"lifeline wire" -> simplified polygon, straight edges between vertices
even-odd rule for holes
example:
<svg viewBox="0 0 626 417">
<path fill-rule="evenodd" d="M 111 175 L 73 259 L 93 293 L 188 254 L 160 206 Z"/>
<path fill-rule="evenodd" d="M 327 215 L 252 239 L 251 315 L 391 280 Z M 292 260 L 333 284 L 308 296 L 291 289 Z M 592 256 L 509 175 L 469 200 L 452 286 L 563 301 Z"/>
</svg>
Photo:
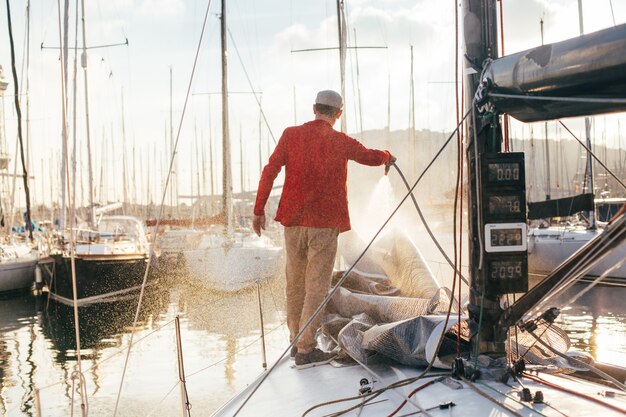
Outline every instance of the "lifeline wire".
<svg viewBox="0 0 626 417">
<path fill-rule="evenodd" d="M 174 145 L 172 151 L 169 167 L 159 209 L 159 212 L 152 236 L 151 248 L 155 246 L 158 229 L 163 212 L 167 189 L 170 182 L 172 171 L 183 122 L 188 102 L 197 64 L 201 46 L 205 31 L 207 21 L 212 0 L 209 0 L 207 6 L 195 56 L 186 94 L 181 116 Z M 144 275 L 136 311 L 129 343 L 132 343 L 141 307 L 150 265 L 154 255 L 153 251 L 150 250 L 149 258 Z M 123 383 L 125 376 L 130 354 L 130 348 L 126 356 L 117 396 L 113 417 L 115 417 L 118 409 Z"/>
<path fill-rule="evenodd" d="M 327 295 L 318 308 L 312 315 L 291 343 L 272 366 L 268 370 L 263 376 L 233 415 L 233 417 L 237 416 L 238 414 L 256 392 L 265 380 L 277 366 L 279 362 L 297 341 L 306 328 L 310 325 L 315 318 L 324 308 L 331 299 L 334 294 L 340 287 L 347 278 L 349 274 L 367 252 L 378 236 L 397 212 L 415 188 L 425 174 L 439 156 L 447 146 L 456 133 L 462 123 L 469 115 L 472 110 L 468 110 L 460 122 L 431 161 L 426 167 L 408 192 L 388 217 L 383 224 L 375 234 L 362 252 L 351 266 L 343 274 L 337 283 Z"/>
</svg>

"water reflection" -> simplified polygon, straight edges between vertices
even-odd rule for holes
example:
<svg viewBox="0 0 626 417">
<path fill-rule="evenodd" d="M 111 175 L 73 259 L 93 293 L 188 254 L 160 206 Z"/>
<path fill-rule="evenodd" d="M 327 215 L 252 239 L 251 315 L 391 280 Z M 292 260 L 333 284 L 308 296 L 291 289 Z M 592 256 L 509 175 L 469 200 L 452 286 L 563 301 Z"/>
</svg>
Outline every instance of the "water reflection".
<svg viewBox="0 0 626 417">
<path fill-rule="evenodd" d="M 218 294 L 179 282 L 172 284 L 170 291 L 147 292 L 136 331 L 133 349 L 120 404 L 122 415 L 180 415 L 180 400 L 177 388 L 168 394 L 178 378 L 174 327 L 170 324 L 177 314 L 181 319 L 182 343 L 189 395 L 197 415 L 208 415 L 231 396 L 248 385 L 261 372 L 260 323 L 256 289 L 236 294 Z M 70 377 L 77 362 L 72 307 L 44 301 L 38 304 L 35 297 L 28 295 L 0 300 L 0 415 L 17 416 L 34 416 L 33 389 L 40 388 L 45 415 L 64 416 L 71 414 L 72 387 Z M 87 383 L 91 416 L 110 416 L 120 384 L 125 356 L 119 352 L 128 345 L 136 305 L 135 301 L 80 307 L 79 312 L 81 351 Z M 626 312 L 623 306 L 626 289 L 596 287 L 563 312 L 558 322 L 569 334 L 574 348 L 589 352 L 599 361 L 622 365 L 626 362 Z M 272 364 L 287 346 L 288 334 L 284 325 L 284 280 L 280 278 L 260 287 L 267 341 L 268 364 Z M 76 415 L 81 415 L 75 406 Z"/>
<path fill-rule="evenodd" d="M 210 349 L 210 355 L 223 358 L 224 370 L 223 379 L 230 387 L 234 386 L 237 374 L 235 365 L 239 362 L 248 360 L 250 355 L 257 357 L 254 368 L 260 371 L 258 356 L 260 352 L 261 322 L 259 306 L 259 294 L 263 316 L 264 326 L 284 322 L 284 293 L 283 280 L 279 279 L 262 282 L 258 288 L 254 287 L 237 293 L 224 293 L 214 292 L 201 287 L 188 284 L 178 286 L 177 297 L 177 310 L 184 316 L 188 330 L 194 333 L 199 332 L 211 338 L 212 343 L 204 349 Z M 189 368 L 192 373 L 194 368 Z"/>
<path fill-rule="evenodd" d="M 35 374 L 37 367 L 35 359 L 35 345 L 37 326 L 37 304 L 35 299 L 29 296 L 20 295 L 11 297 L 4 297 L 0 299 L 0 415 L 9 415 L 9 410 L 14 408 L 25 415 L 31 415 L 33 411 L 33 389 L 35 382 Z"/>
<path fill-rule="evenodd" d="M 624 302 L 626 295 L 626 287 L 604 286 L 597 286 L 584 294 L 568 307 L 564 308 L 557 323 L 568 333 L 574 349 L 580 350 L 590 353 L 599 362 L 611 363 L 622 366 L 626 361 L 626 310 Z M 585 284 L 578 284 L 562 298 L 566 299 L 580 293 L 586 288 Z"/>
<path fill-rule="evenodd" d="M 122 348 L 122 335 L 131 332 L 137 306 L 137 298 L 132 298 L 124 300 L 81 306 L 78 313 L 81 359 L 96 362 L 101 358 L 101 352 L 108 348 Z M 54 357 L 56 362 L 60 364 L 77 360 L 77 345 L 76 341 L 74 307 L 52 301 L 46 303 L 42 315 L 41 324 L 43 332 L 54 348 Z M 138 318 L 136 330 L 146 329 L 149 324 L 157 317 L 166 312 L 169 302 L 169 292 L 162 289 L 152 289 L 146 292 Z"/>
</svg>

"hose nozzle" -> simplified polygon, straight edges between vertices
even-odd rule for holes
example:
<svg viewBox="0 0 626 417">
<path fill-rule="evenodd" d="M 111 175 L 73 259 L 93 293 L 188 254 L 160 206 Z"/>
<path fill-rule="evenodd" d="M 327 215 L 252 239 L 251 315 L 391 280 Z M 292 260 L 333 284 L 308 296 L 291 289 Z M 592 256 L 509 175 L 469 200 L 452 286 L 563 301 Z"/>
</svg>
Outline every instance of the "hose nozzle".
<svg viewBox="0 0 626 417">
<path fill-rule="evenodd" d="M 397 158 L 392 155 L 391 155 L 389 159 L 385 164 L 384 175 L 387 176 L 390 170 L 391 166 L 395 165 Z"/>
</svg>

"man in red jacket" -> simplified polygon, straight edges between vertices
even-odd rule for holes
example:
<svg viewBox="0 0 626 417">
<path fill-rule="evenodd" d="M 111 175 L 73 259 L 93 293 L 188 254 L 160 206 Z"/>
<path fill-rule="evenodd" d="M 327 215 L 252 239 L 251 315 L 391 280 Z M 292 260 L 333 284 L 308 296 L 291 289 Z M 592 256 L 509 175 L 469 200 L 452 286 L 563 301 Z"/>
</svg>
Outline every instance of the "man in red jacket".
<svg viewBox="0 0 626 417">
<path fill-rule="evenodd" d="M 319 307 L 329 290 L 337 248 L 338 233 L 350 230 L 347 194 L 347 174 L 348 160 L 353 160 L 361 164 L 373 166 L 386 165 L 387 170 L 397 159 L 387 151 L 368 149 L 354 139 L 332 128 L 342 113 L 343 101 L 341 95 L 331 90 L 319 91 L 313 108 L 315 119 L 302 125 L 288 128 L 284 131 L 260 178 L 254 211 L 253 228 L 259 237 L 266 222 L 264 209 L 275 179 L 285 165 L 285 181 L 275 220 L 285 226 L 284 232 L 287 258 L 286 272 L 287 323 L 292 341 Z M 334 355 L 316 348 L 315 333 L 322 323 L 322 315 L 318 315 L 304 331 L 291 352 L 295 357 L 296 367 L 303 368 L 330 362 Z"/>
</svg>

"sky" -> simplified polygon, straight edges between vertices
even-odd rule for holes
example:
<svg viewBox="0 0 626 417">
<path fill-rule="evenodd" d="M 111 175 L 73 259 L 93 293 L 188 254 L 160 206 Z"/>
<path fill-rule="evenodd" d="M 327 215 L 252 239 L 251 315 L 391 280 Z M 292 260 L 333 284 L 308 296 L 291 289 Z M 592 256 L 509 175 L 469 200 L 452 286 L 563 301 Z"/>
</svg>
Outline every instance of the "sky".
<svg viewBox="0 0 626 417">
<path fill-rule="evenodd" d="M 178 138 L 175 175 L 171 179 L 180 196 L 211 193 L 209 165 L 214 164 L 214 192 L 221 193 L 221 131 L 219 1 L 197 0 L 89 0 L 85 2 L 85 29 L 88 49 L 87 70 L 89 129 L 95 192 L 97 201 L 160 201 L 174 139 Z M 229 0 L 227 5 L 228 41 L 230 137 L 235 191 L 255 189 L 261 167 L 285 127 L 311 120 L 315 93 L 321 89 L 340 89 L 338 50 L 292 52 L 300 49 L 337 48 L 336 1 Z M 450 132 L 454 124 L 454 6 L 461 2 L 424 0 L 346 0 L 349 45 L 375 48 L 351 50 L 347 56 L 345 114 L 349 133 L 373 129 L 407 130 L 410 118 L 410 80 L 415 82 L 416 128 Z M 62 99 L 60 46 L 58 1 L 31 0 L 28 78 L 26 74 L 26 0 L 11 1 L 11 13 L 23 114 L 28 79 L 28 136 L 29 167 L 34 205 L 57 200 L 61 193 L 60 178 L 62 151 Z M 578 0 L 502 0 L 506 54 L 541 45 L 540 19 L 544 19 L 544 40 L 547 44 L 579 35 Z M 75 134 L 78 143 L 77 190 L 79 202 L 87 200 L 88 180 L 85 81 L 79 58 L 75 102 L 73 90 L 74 53 L 68 55 L 68 119 L 70 144 Z M 10 84 L 3 104 L 6 122 L 3 136 L 12 161 L 9 171 L 14 172 L 17 130 L 7 24 L 0 31 L 0 63 Z M 626 2 L 613 0 L 583 0 L 585 33 L 626 22 Z M 70 1 L 70 44 L 73 48 L 78 30 L 78 46 L 82 48 L 82 27 L 75 25 L 76 1 Z M 623 114 L 602 119 L 601 123 L 614 129 Z M 6 3 L 0 4 L 0 19 L 6 22 Z M 200 37 L 207 6 L 209 11 L 202 43 Z M 261 118 L 257 98 L 261 102 L 265 121 Z M 413 71 L 411 75 L 411 46 L 413 50 Z"/>
</svg>

